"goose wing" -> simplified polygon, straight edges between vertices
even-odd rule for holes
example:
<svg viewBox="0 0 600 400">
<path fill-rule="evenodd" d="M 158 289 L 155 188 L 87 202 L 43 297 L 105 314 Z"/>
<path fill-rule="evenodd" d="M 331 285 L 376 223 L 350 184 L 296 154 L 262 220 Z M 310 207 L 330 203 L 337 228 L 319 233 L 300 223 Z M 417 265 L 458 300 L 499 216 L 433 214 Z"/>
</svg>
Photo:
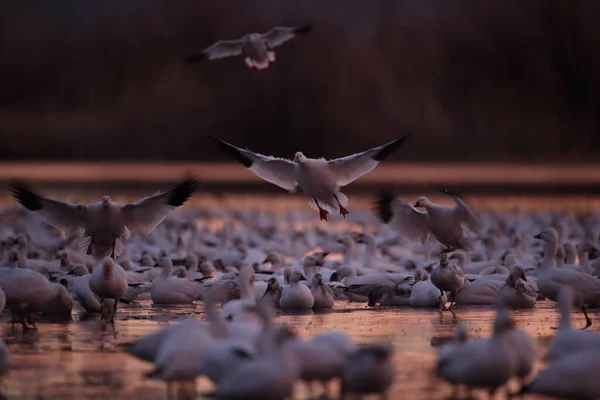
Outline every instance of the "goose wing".
<svg viewBox="0 0 600 400">
<path fill-rule="evenodd" d="M 33 192 L 25 183 L 16 181 L 10 184 L 11 191 L 14 198 L 27 209 L 33 212 L 37 212 L 41 216 L 50 224 L 70 234 L 81 233 L 84 231 L 86 222 L 86 206 L 63 202 L 42 197 Z"/>
<path fill-rule="evenodd" d="M 184 204 L 191 196 L 197 188 L 198 180 L 195 178 L 184 180 L 171 190 L 146 197 L 135 202 L 123 205 L 121 211 L 126 227 L 131 231 L 147 235 L 169 215 L 173 211 L 178 207 Z"/>
<path fill-rule="evenodd" d="M 329 166 L 333 173 L 339 186 L 344 186 L 352 182 L 361 176 L 373 170 L 377 165 L 391 154 L 405 142 L 408 136 L 404 136 L 386 144 L 370 149 L 366 151 L 341 158 L 335 159 L 328 161 Z"/>
<path fill-rule="evenodd" d="M 214 138 L 217 144 L 221 149 L 243 165 L 251 170 L 255 174 L 266 181 L 289 191 L 293 191 L 297 187 L 297 182 L 295 176 L 295 163 L 290 160 L 262 155 L 251 151 L 247 149 L 242 149 L 219 139 Z"/>
<path fill-rule="evenodd" d="M 190 56 L 186 59 L 186 63 L 194 63 L 202 61 L 207 59 L 210 60 L 223 58 L 227 57 L 240 55 L 242 52 L 242 40 L 240 39 L 238 40 L 221 40 L 215 43 L 202 51 L 201 53 Z"/>
<path fill-rule="evenodd" d="M 312 26 L 308 25 L 306 25 L 299 27 L 276 27 L 267 32 L 262 35 L 266 41 L 268 45 L 268 47 L 272 48 L 280 45 L 287 41 L 288 41 L 301 34 L 304 34 L 312 31 Z"/>
</svg>

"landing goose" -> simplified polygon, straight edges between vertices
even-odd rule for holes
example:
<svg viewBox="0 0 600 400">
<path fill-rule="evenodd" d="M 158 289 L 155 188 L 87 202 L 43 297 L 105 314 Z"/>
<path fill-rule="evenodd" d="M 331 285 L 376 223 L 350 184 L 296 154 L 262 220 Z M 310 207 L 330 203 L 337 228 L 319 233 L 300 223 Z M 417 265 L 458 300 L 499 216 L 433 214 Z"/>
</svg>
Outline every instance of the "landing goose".
<svg viewBox="0 0 600 400">
<path fill-rule="evenodd" d="M 11 182 L 12 194 L 19 203 L 29 210 L 38 213 L 50 224 L 70 234 L 77 233 L 83 233 L 85 237 L 79 246 L 87 248 L 87 253 L 98 260 L 108 256 L 114 259 L 119 256 L 123 249 L 120 240 L 129 238 L 132 232 L 147 235 L 173 211 L 187 201 L 196 189 L 198 179 L 184 179 L 173 189 L 144 198 L 134 203 L 120 204 L 113 202 L 109 196 L 103 196 L 100 202 L 83 205 L 62 202 L 42 197 L 33 192 L 24 182 Z"/>
<path fill-rule="evenodd" d="M 341 192 L 340 188 L 347 185 L 372 170 L 405 142 L 408 136 L 404 136 L 387 144 L 345 157 L 331 160 L 307 158 L 302 152 L 297 152 L 292 160 L 262 155 L 249 150 L 240 148 L 219 139 L 215 138 L 217 145 L 225 152 L 261 178 L 291 192 L 295 192 L 299 186 L 309 199 L 309 205 L 314 209 L 319 210 L 320 220 L 327 220 L 328 213 L 338 213 L 345 217 L 348 213 L 347 209 L 348 199 L 346 195 Z"/>
</svg>

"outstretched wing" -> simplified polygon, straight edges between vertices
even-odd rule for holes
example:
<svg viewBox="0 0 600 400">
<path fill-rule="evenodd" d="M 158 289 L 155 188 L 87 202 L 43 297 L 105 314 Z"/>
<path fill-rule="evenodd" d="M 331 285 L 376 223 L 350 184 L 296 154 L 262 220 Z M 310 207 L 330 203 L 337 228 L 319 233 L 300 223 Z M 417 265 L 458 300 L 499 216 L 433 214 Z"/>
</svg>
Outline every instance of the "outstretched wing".
<svg viewBox="0 0 600 400">
<path fill-rule="evenodd" d="M 477 233 L 481 233 L 484 229 L 484 225 L 482 221 L 478 215 L 470 209 L 466 203 L 462 199 L 459 195 L 450 191 L 446 189 L 441 192 L 452 197 L 452 198 L 456 205 L 454 213 L 469 229 Z"/>
<path fill-rule="evenodd" d="M 195 178 L 191 179 L 186 179 L 181 182 L 174 188 L 166 192 L 156 194 L 122 206 L 121 211 L 126 227 L 131 231 L 147 235 L 169 215 L 173 211 L 178 207 L 184 204 L 191 196 L 197 188 L 198 180 Z"/>
<path fill-rule="evenodd" d="M 290 160 L 258 154 L 246 149 L 242 149 L 219 139 L 213 138 L 221 149 L 261 178 L 284 189 L 291 191 L 295 189 L 297 185 L 295 175 L 295 163 Z"/>
<path fill-rule="evenodd" d="M 398 235 L 407 240 L 423 242 L 427 239 L 430 233 L 426 222 L 427 214 L 416 209 L 405 199 L 396 198 L 390 193 L 382 191 L 376 203 L 377 208 L 376 210 L 379 217 L 384 223 L 388 224 Z"/>
<path fill-rule="evenodd" d="M 363 175 L 373 170 L 380 162 L 386 158 L 405 142 L 408 136 L 403 137 L 378 147 L 373 148 L 363 152 L 340 158 L 328 161 L 330 168 L 334 175 L 339 186 L 345 186 Z"/>
<path fill-rule="evenodd" d="M 200 53 L 189 57 L 185 61 L 189 63 L 194 63 L 202 61 L 207 59 L 210 60 L 223 58 L 233 56 L 240 55 L 242 52 L 242 43 L 241 39 L 239 40 L 221 40 L 212 45 L 204 50 Z"/>
<path fill-rule="evenodd" d="M 53 200 L 42 197 L 31 191 L 27 185 L 22 182 L 15 181 L 10 184 L 12 195 L 19 203 L 32 212 L 36 212 L 46 220 L 50 224 L 64 231 L 68 234 L 80 233 L 85 229 L 86 217 L 86 206 L 74 204 Z"/>
<path fill-rule="evenodd" d="M 272 48 L 280 45 L 287 41 L 288 41 L 301 34 L 307 33 L 312 31 L 312 25 L 305 25 L 300 27 L 276 27 L 265 33 L 261 35 L 266 41 L 268 46 Z"/>
</svg>

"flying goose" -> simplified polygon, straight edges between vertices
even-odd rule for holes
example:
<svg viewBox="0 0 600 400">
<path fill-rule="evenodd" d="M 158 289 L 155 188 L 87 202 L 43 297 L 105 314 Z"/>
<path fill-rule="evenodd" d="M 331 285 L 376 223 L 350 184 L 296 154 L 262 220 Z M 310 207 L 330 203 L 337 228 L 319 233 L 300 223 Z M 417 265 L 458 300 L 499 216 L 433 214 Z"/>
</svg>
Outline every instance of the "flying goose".
<svg viewBox="0 0 600 400">
<path fill-rule="evenodd" d="M 268 68 L 270 63 L 275 62 L 275 53 L 272 49 L 295 37 L 312 31 L 311 25 L 305 25 L 300 27 L 276 27 L 265 33 L 250 33 L 237 40 L 220 40 L 204 50 L 200 53 L 187 58 L 187 63 L 196 63 L 207 59 L 210 60 L 223 58 L 232 56 L 243 55 L 245 62 L 249 68 L 263 69 Z"/>
<path fill-rule="evenodd" d="M 408 136 L 404 136 L 386 144 L 355 154 L 341 158 L 331 160 L 307 158 L 302 152 L 297 152 L 292 160 L 262 155 L 246 149 L 242 149 L 219 139 L 214 138 L 221 149 L 261 178 L 293 193 L 299 186 L 308 197 L 311 208 L 318 210 L 321 220 L 327 220 L 328 213 L 338 213 L 345 217 L 349 213 L 346 208 L 348 201 L 347 196 L 340 191 L 340 187 L 345 186 L 372 170 L 405 142 Z"/>
<path fill-rule="evenodd" d="M 169 215 L 173 210 L 182 205 L 189 199 L 196 189 L 198 180 L 194 178 L 181 181 L 176 187 L 168 191 L 149 196 L 132 203 L 124 204 L 113 202 L 109 196 L 103 196 L 100 202 L 83 205 L 74 204 L 41 197 L 29 189 L 28 185 L 22 182 L 11 182 L 11 188 L 12 194 L 19 203 L 29 210 L 38 213 L 50 224 L 70 234 L 76 233 L 85 235 L 85 239 L 81 241 L 80 248 L 87 248 L 87 254 L 98 260 L 108 256 L 114 259 L 119 256 L 124 248 L 118 239 L 128 239 L 133 231 L 146 236 Z"/>
<path fill-rule="evenodd" d="M 391 228 L 406 239 L 423 242 L 428 238 L 428 232 L 434 235 L 439 242 L 446 246 L 445 252 L 450 252 L 457 249 L 469 251 L 474 250 L 474 243 L 467 237 L 464 226 L 479 234 L 484 227 L 480 217 L 470 209 L 460 196 L 443 189 L 442 193 L 450 196 L 456 202 L 454 206 L 436 204 L 424 196 L 419 197 L 413 206 L 407 203 L 406 199 L 395 199 L 391 194 L 383 192 L 377 202 L 377 209 L 379 216 L 384 223 L 389 223 Z M 425 208 L 426 212 L 415 210 L 420 207 Z"/>
</svg>

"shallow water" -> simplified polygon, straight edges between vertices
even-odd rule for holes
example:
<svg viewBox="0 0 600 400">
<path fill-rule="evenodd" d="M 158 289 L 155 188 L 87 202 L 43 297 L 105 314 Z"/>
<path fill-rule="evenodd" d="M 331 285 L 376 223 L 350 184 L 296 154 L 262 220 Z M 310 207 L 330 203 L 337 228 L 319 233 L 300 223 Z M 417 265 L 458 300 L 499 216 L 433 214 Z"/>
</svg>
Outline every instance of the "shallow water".
<svg viewBox="0 0 600 400">
<path fill-rule="evenodd" d="M 10 317 L 6 312 L 0 316 L 0 329 L 12 355 L 14 367 L 2 381 L 1 390 L 8 399 L 129 399 L 158 400 L 167 398 L 166 386 L 163 382 L 146 379 L 143 374 L 152 370 L 152 365 L 138 360 L 120 351 L 120 345 L 129 342 L 169 324 L 188 317 L 204 318 L 202 302 L 189 306 L 167 307 L 153 306 L 149 300 L 133 305 L 121 306 L 114 325 L 101 323 L 98 316 L 87 317 L 78 306 L 73 314 L 74 321 L 69 323 L 38 322 L 38 331 L 23 331 L 19 325 L 11 326 Z M 290 324 L 302 337 L 333 329 L 348 333 L 358 344 L 389 339 L 394 344 L 397 375 L 390 399 L 447 399 L 452 393 L 451 387 L 433 376 L 432 372 L 436 357 L 437 346 L 452 337 L 458 320 L 466 322 L 471 336 L 490 336 L 494 314 L 490 307 L 476 307 L 457 309 L 455 318 L 451 313 L 409 308 L 369 308 L 364 304 L 336 302 L 334 312 L 305 315 L 279 315 L 277 321 Z M 191 204 L 205 210 L 215 207 L 259 209 L 280 213 L 292 209 L 301 211 L 304 220 L 291 223 L 282 218 L 281 223 L 301 229 L 304 224 L 316 224 L 342 230 L 367 228 L 359 224 L 354 224 L 351 217 L 345 221 L 336 218 L 328 223 L 318 221 L 316 214 L 308 209 L 303 198 L 244 196 L 231 197 L 197 196 Z M 521 198 L 488 198 L 469 199 L 475 207 L 510 210 L 517 206 L 524 210 L 568 209 L 576 211 L 600 207 L 600 200 L 596 198 L 531 199 Z M 554 334 L 551 327 L 558 325 L 558 315 L 553 302 L 538 302 L 535 309 L 515 312 L 517 324 L 528 331 L 536 340 L 539 356 L 543 355 L 549 338 Z M 372 206 L 370 199 L 353 197 L 351 211 Z M 211 384 L 203 379 L 198 379 L 196 388 L 199 393 L 211 391 Z M 600 311 L 590 310 L 594 324 L 591 330 L 600 331 Z M 294 398 L 303 399 L 308 398 L 306 389 L 299 383 Z M 582 313 L 576 313 L 573 317 L 574 326 L 584 326 L 584 319 Z M 203 221 L 208 225 L 219 226 L 224 220 Z M 5 198 L 3 204 L 11 202 Z"/>
<path fill-rule="evenodd" d="M 83 312 L 74 313 L 74 322 L 64 324 L 39 322 L 39 331 L 23 332 L 20 326 L 11 327 L 8 314 L 3 315 L 2 336 L 10 348 L 15 366 L 3 380 L 3 393 L 10 399 L 80 399 L 84 398 L 103 399 L 167 399 L 166 384 L 144 378 L 144 373 L 153 369 L 151 365 L 137 360 L 120 351 L 119 345 L 128 342 L 177 320 L 189 317 L 204 318 L 202 304 L 172 307 L 153 307 L 150 301 L 142 301 L 137 305 L 121 307 L 114 325 L 102 323 L 98 320 L 86 320 Z M 454 318 L 451 313 L 409 308 L 385 308 L 371 309 L 357 303 L 337 303 L 333 312 L 304 315 L 280 315 L 276 320 L 290 324 L 301 336 L 310 336 L 319 332 L 335 329 L 349 334 L 358 344 L 389 339 L 394 345 L 397 376 L 390 398 L 417 399 L 446 399 L 451 393 L 451 387 L 432 375 L 438 345 L 452 337 L 457 321 L 466 321 L 471 336 L 490 336 L 494 313 L 487 308 L 473 308 L 457 309 Z M 558 315 L 552 302 L 542 301 L 532 310 L 514 312 L 519 326 L 525 329 L 536 339 L 538 352 L 541 356 L 552 333 L 551 327 L 558 325 Z M 211 384 L 200 378 L 197 383 L 198 392 L 210 391 Z M 595 331 L 600 327 L 600 313 L 591 311 Z M 299 383 L 295 398 L 307 398 L 306 389 Z M 576 314 L 573 321 L 576 326 L 584 324 L 583 315 Z"/>
</svg>

